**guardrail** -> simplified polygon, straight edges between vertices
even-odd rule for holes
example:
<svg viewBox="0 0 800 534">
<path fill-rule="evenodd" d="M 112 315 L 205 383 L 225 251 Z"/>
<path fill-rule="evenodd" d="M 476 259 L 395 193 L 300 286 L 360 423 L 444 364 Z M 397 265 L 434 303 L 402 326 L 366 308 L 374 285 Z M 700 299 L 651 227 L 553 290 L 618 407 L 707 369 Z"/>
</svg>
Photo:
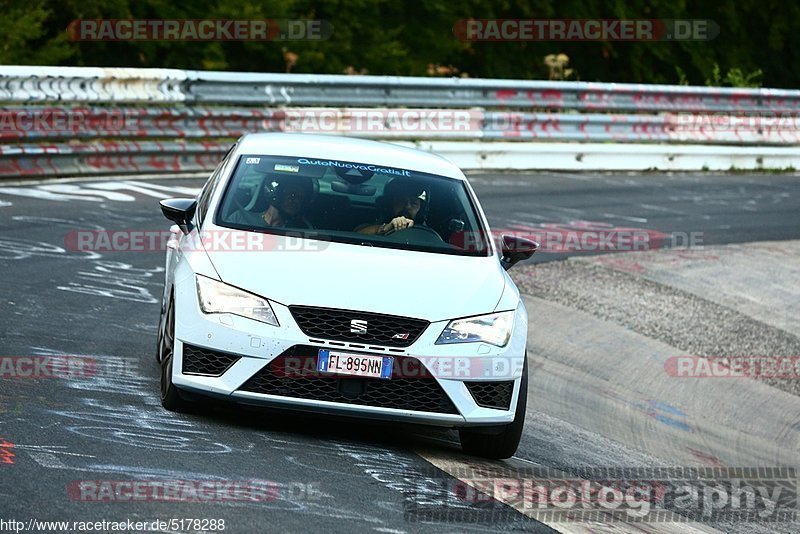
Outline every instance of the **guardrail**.
<svg viewBox="0 0 800 534">
<path fill-rule="evenodd" d="M 276 106 L 334 106 L 466 108 L 471 107 L 593 111 L 674 112 L 759 112 L 788 113 L 800 111 L 800 91 L 772 89 L 747 89 L 685 86 L 485 79 L 249 73 L 154 69 L 59 67 L 0 67 L 0 102 L 75 102 L 134 103 L 162 102 L 204 104 L 242 104 Z"/>
<path fill-rule="evenodd" d="M 787 119 L 762 117 L 757 122 L 740 117 L 730 117 L 727 125 L 714 124 L 715 116 L 704 116 L 688 113 L 637 114 L 597 113 L 538 113 L 471 110 L 429 110 L 421 108 L 406 108 L 401 111 L 391 108 L 271 108 L 155 107 L 69 107 L 43 105 L 39 106 L 12 106 L 0 108 L 0 142 L 39 142 L 51 140 L 215 138 L 236 138 L 249 131 L 340 133 L 361 137 L 416 140 L 435 139 L 532 140 L 638 142 L 672 142 L 738 144 L 800 144 L 800 116 Z"/>
<path fill-rule="evenodd" d="M 156 173 L 161 174 L 195 172 L 214 169 L 231 143 L 217 142 L 189 143 L 181 142 L 156 142 L 152 141 L 136 142 L 124 141 L 120 142 L 102 142 L 93 144 L 0 146 L 0 177 L 29 177 L 76 176 Z"/>
<path fill-rule="evenodd" d="M 148 69 L 45 67 L 0 67 L 0 127 L 0 176 L 49 176 L 125 172 L 203 170 L 213 167 L 213 153 L 246 131 L 308 131 L 395 140 L 528 141 L 757 145 L 790 146 L 800 144 L 800 91 L 652 85 L 451 78 L 238 73 Z"/>
</svg>

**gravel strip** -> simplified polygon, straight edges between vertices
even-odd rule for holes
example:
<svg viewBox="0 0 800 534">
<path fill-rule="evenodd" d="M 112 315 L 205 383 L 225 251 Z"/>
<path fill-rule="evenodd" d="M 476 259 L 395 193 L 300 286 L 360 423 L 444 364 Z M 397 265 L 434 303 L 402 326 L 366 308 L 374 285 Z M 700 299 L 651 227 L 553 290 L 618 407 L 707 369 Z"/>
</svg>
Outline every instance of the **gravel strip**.
<svg viewBox="0 0 800 534">
<path fill-rule="evenodd" d="M 644 279 L 639 276 L 582 261 L 569 259 L 565 261 L 519 266 L 510 272 L 522 292 L 589 313 L 680 349 L 685 354 L 708 357 L 789 356 L 800 356 L 800 338 L 726 307 L 677 289 Z M 800 380 L 764 378 L 764 382 L 786 392 L 800 396 Z M 531 322 L 536 320 L 535 311 L 531 311 Z"/>
</svg>

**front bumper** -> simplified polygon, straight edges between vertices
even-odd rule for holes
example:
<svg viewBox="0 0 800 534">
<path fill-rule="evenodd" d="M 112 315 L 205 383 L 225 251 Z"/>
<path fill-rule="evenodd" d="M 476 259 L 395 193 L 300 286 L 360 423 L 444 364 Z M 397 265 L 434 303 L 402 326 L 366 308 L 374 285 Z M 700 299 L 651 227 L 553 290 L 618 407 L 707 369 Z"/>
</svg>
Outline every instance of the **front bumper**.
<svg viewBox="0 0 800 534">
<path fill-rule="evenodd" d="M 513 422 L 518 397 L 527 336 L 527 314 L 522 303 L 518 305 L 510 343 L 501 348 L 482 343 L 434 345 L 448 321 L 432 322 L 414 343 L 404 348 L 387 347 L 310 338 L 297 325 L 288 307 L 273 302 L 273 309 L 281 326 L 276 327 L 238 316 L 227 314 L 204 314 L 199 310 L 194 283 L 177 284 L 175 298 L 176 337 L 172 381 L 179 389 L 249 405 L 257 405 L 311 412 L 390 421 L 401 421 L 449 427 L 497 425 Z M 294 393 L 276 395 L 254 391 L 251 380 L 298 347 L 305 347 L 306 353 L 318 349 L 324 349 L 392 356 L 399 362 L 416 360 L 422 372 L 413 378 L 434 381 L 454 409 L 434 410 L 405 409 L 383 401 L 379 406 L 337 397 L 337 401 L 304 398 Z M 184 345 L 231 354 L 234 358 L 219 376 L 202 376 L 184 371 Z M 480 407 L 466 385 L 471 382 L 494 382 L 513 381 L 513 392 L 507 409 Z"/>
</svg>

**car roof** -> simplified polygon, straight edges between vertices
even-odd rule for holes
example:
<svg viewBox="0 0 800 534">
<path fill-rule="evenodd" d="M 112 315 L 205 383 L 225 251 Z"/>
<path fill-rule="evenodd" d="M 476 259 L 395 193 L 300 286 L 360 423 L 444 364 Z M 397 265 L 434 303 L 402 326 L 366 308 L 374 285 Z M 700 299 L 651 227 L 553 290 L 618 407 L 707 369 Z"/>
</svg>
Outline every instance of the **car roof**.
<svg viewBox="0 0 800 534">
<path fill-rule="evenodd" d="M 236 151 L 242 154 L 293 156 L 309 158 L 321 158 L 392 167 L 462 179 L 464 175 L 456 165 L 444 158 L 432 153 L 385 142 L 330 135 L 273 133 L 251 133 L 241 137 Z"/>
</svg>

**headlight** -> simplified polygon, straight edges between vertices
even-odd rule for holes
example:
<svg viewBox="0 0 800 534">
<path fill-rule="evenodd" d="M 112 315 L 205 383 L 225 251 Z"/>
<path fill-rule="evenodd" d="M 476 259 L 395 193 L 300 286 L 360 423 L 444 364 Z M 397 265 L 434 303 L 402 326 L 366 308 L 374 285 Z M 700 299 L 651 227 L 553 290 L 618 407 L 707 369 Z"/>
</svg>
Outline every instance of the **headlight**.
<svg viewBox="0 0 800 534">
<path fill-rule="evenodd" d="M 444 330 L 435 344 L 443 344 L 477 342 L 484 342 L 501 347 L 506 345 L 509 341 L 515 313 L 514 311 L 503 312 L 451 321 Z"/>
<path fill-rule="evenodd" d="M 275 326 L 279 326 L 277 319 L 267 299 L 251 294 L 228 285 L 203 276 L 197 275 L 197 289 L 201 310 L 205 313 L 228 313 L 249 318 Z"/>
</svg>

